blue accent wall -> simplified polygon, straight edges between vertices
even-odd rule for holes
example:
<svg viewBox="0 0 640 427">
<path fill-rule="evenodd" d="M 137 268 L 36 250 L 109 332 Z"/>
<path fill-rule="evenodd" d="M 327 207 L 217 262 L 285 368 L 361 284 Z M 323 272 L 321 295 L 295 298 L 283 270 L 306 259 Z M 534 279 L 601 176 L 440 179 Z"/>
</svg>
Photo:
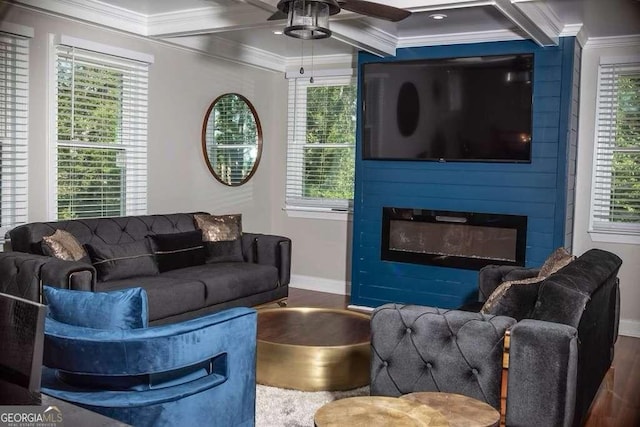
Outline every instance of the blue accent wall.
<svg viewBox="0 0 640 427">
<path fill-rule="evenodd" d="M 477 299 L 477 271 L 386 261 L 381 261 L 381 241 L 382 207 L 395 207 L 523 215 L 528 217 L 526 266 L 539 266 L 554 249 L 564 244 L 567 213 L 567 149 L 574 63 L 574 37 L 561 38 L 558 47 L 541 47 L 530 41 L 499 42 L 399 49 L 395 58 L 381 58 L 365 53 L 359 53 L 358 72 L 364 63 L 436 58 L 529 53 L 534 53 L 532 163 L 500 163 L 361 160 L 361 111 L 358 112 L 358 128 L 353 227 L 353 250 L 351 304 L 375 307 L 388 302 L 408 303 L 451 308 Z M 362 88 L 359 82 L 359 99 Z"/>
</svg>

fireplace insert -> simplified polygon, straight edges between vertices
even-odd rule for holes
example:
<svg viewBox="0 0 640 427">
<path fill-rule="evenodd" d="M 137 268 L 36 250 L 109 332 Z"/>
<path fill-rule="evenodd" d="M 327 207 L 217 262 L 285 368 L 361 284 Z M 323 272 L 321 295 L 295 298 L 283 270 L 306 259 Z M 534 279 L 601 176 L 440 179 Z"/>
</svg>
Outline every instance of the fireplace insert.
<svg viewBox="0 0 640 427">
<path fill-rule="evenodd" d="M 431 210 L 427 209 L 384 207 L 383 211 L 381 256 L 382 260 L 477 270 L 489 264 L 524 266 L 525 259 L 527 220 L 526 216 L 485 213 Z"/>
</svg>

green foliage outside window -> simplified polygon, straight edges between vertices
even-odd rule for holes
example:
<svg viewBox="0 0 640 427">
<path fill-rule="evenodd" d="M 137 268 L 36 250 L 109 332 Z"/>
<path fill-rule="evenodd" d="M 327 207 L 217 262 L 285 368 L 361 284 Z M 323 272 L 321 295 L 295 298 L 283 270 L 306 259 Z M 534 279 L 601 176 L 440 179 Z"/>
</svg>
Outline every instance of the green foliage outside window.
<svg viewBox="0 0 640 427">
<path fill-rule="evenodd" d="M 617 222 L 631 222 L 640 223 L 640 74 L 633 75 L 620 75 L 618 82 L 618 90 L 615 150 L 613 156 L 613 164 L 611 200 L 610 211 Z"/>
<path fill-rule="evenodd" d="M 60 61 L 58 69 L 57 126 L 58 150 L 58 219 L 65 219 L 101 216 L 115 216 L 124 214 L 125 186 L 125 173 L 122 156 L 126 154 L 120 145 L 122 116 L 122 95 L 123 89 L 122 74 L 116 71 L 79 63 L 73 65 L 68 61 Z"/>
<path fill-rule="evenodd" d="M 356 85 L 344 85 L 342 86 L 328 86 L 308 87 L 307 92 L 307 110 L 306 143 L 304 150 L 304 197 L 331 199 L 353 199 L 356 114 Z"/>
</svg>

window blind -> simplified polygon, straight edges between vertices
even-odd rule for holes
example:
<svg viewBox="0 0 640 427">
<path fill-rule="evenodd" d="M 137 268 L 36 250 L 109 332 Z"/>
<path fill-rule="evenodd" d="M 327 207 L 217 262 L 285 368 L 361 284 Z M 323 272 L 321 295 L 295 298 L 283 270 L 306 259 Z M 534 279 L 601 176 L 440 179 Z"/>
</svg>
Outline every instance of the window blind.
<svg viewBox="0 0 640 427">
<path fill-rule="evenodd" d="M 348 77 L 316 78 L 313 84 L 307 79 L 290 79 L 289 84 L 289 95 L 286 203 L 288 209 L 302 208 L 324 210 L 329 209 L 348 210 L 353 197 L 356 115 L 356 90 L 355 79 Z"/>
<path fill-rule="evenodd" d="M 596 125 L 596 134 L 591 209 L 591 230 L 597 232 L 605 232 L 623 234 L 640 234 L 640 62 L 627 62 L 623 63 L 605 63 L 600 65 Z"/>
<path fill-rule="evenodd" d="M 6 33 L 0 32 L 0 148 L 1 152 L 0 163 L 0 242 L 4 242 L 5 233 L 17 225 L 27 222 L 27 179 L 28 125 L 28 80 L 29 60 L 28 55 L 29 39 Z"/>
<path fill-rule="evenodd" d="M 145 214 L 147 209 L 147 140 L 148 64 L 67 46 L 58 46 L 56 74 L 57 82 L 56 143 L 55 162 L 57 183 L 56 187 L 57 219 Z"/>
</svg>

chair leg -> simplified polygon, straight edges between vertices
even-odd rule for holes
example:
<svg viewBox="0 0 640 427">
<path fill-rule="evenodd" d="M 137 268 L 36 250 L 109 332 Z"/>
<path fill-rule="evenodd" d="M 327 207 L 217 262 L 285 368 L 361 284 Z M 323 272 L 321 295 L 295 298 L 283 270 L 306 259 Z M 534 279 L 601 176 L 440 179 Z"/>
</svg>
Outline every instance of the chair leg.
<svg viewBox="0 0 640 427">
<path fill-rule="evenodd" d="M 287 299 L 284 299 L 277 302 L 277 304 L 282 308 L 286 308 L 288 306 L 288 302 Z"/>
</svg>

